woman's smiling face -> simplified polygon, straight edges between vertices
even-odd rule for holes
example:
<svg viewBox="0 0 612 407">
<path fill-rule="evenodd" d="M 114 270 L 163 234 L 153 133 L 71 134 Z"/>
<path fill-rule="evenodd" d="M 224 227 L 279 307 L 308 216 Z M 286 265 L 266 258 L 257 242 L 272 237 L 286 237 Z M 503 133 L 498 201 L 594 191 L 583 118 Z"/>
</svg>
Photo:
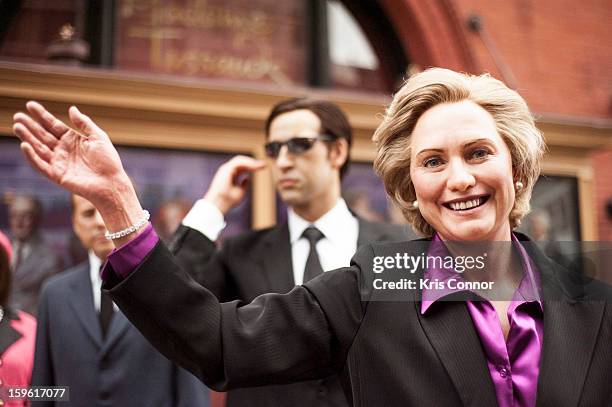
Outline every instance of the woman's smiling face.
<svg viewBox="0 0 612 407">
<path fill-rule="evenodd" d="M 443 240 L 469 241 L 510 241 L 510 229 L 509 215 L 514 205 L 515 195 L 511 154 L 506 144 L 498 133 L 492 116 L 481 107 L 470 101 L 440 104 L 426 111 L 418 120 L 411 136 L 411 165 L 410 172 L 421 214 L 430 225 L 439 233 Z"/>
</svg>

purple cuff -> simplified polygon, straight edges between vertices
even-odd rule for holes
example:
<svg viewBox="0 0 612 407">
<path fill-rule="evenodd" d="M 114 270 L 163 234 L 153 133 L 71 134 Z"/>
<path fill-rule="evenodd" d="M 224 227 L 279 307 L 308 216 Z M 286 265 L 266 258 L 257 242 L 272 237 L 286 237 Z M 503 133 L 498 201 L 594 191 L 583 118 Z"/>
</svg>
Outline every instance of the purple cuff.
<svg viewBox="0 0 612 407">
<path fill-rule="evenodd" d="M 159 239 L 151 224 L 152 223 L 148 223 L 143 232 L 134 239 L 114 250 L 110 253 L 102 269 L 101 278 L 105 281 L 109 279 L 112 272 L 109 266 L 109 262 L 117 277 L 121 279 L 127 278 L 147 256 L 153 250 Z"/>
</svg>

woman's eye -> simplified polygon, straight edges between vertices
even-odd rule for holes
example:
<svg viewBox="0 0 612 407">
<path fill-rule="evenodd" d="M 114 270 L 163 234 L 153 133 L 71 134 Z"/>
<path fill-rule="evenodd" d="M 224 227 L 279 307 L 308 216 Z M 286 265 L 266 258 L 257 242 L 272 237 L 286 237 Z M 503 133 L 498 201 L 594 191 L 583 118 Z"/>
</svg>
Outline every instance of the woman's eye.
<svg viewBox="0 0 612 407">
<path fill-rule="evenodd" d="M 484 149 L 476 149 L 478 150 L 474 150 L 471 154 L 471 157 L 474 158 L 479 159 L 484 158 L 489 155 L 489 154 L 488 150 Z"/>
<path fill-rule="evenodd" d="M 440 158 L 435 157 L 427 159 L 423 162 L 423 166 L 426 167 L 430 168 L 439 166 L 442 162 Z"/>
</svg>

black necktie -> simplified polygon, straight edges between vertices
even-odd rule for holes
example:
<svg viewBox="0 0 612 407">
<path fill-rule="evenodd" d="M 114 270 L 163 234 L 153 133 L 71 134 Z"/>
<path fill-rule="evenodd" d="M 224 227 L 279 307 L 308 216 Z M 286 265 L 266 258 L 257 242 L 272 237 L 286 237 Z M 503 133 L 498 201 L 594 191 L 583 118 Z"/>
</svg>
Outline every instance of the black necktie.
<svg viewBox="0 0 612 407">
<path fill-rule="evenodd" d="M 113 315 L 114 310 L 113 309 L 113 304 L 111 299 L 109 295 L 105 292 L 101 290 L 101 300 L 99 318 L 103 337 L 105 337 Z"/>
<path fill-rule="evenodd" d="M 17 270 L 20 264 L 23 259 L 23 253 L 24 243 L 19 241 L 18 246 L 18 247 L 16 251 L 15 261 L 14 262 L 13 271 Z"/>
<path fill-rule="evenodd" d="M 302 237 L 306 238 L 309 242 L 310 246 L 310 250 L 307 258 L 305 270 L 304 272 L 303 283 L 305 283 L 323 273 L 323 269 L 316 251 L 316 244 L 320 239 L 324 237 L 323 233 L 316 228 L 312 226 L 304 230 Z"/>
</svg>

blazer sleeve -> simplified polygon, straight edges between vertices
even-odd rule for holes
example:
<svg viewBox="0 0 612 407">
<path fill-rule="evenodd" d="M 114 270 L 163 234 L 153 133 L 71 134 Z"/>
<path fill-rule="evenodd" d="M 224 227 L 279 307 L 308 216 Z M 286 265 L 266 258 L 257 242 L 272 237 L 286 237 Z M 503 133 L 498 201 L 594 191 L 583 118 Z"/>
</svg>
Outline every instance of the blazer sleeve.
<svg viewBox="0 0 612 407">
<path fill-rule="evenodd" d="M 201 233 L 181 224 L 170 240 L 168 247 L 174 256 L 176 263 L 189 273 L 191 277 L 214 294 L 222 301 L 232 300 L 236 298 L 235 290 L 227 260 L 227 249 L 217 250 L 216 244 Z"/>
<path fill-rule="evenodd" d="M 43 288 L 38 310 L 34 360 L 34 363 L 32 375 L 31 386 L 55 386 L 55 381 L 51 350 L 50 348 L 49 323 L 50 319 L 49 300 L 50 297 L 47 289 Z M 55 404 L 51 401 L 40 401 L 31 403 L 33 407 L 51 407 Z"/>
<path fill-rule="evenodd" d="M 174 362 L 190 371 L 213 389 L 223 391 L 232 388 L 287 383 L 324 377 L 342 370 L 348 351 L 363 316 L 364 306 L 360 297 L 358 280 L 359 272 L 358 262 L 347 268 L 328 272 L 304 286 L 297 286 L 287 294 L 263 294 L 247 305 L 236 301 L 221 304 L 212 293 L 192 279 L 178 264 L 162 243 L 158 243 L 144 261 L 124 280 L 107 279 L 103 286 L 128 318 L 159 351 Z"/>
</svg>

